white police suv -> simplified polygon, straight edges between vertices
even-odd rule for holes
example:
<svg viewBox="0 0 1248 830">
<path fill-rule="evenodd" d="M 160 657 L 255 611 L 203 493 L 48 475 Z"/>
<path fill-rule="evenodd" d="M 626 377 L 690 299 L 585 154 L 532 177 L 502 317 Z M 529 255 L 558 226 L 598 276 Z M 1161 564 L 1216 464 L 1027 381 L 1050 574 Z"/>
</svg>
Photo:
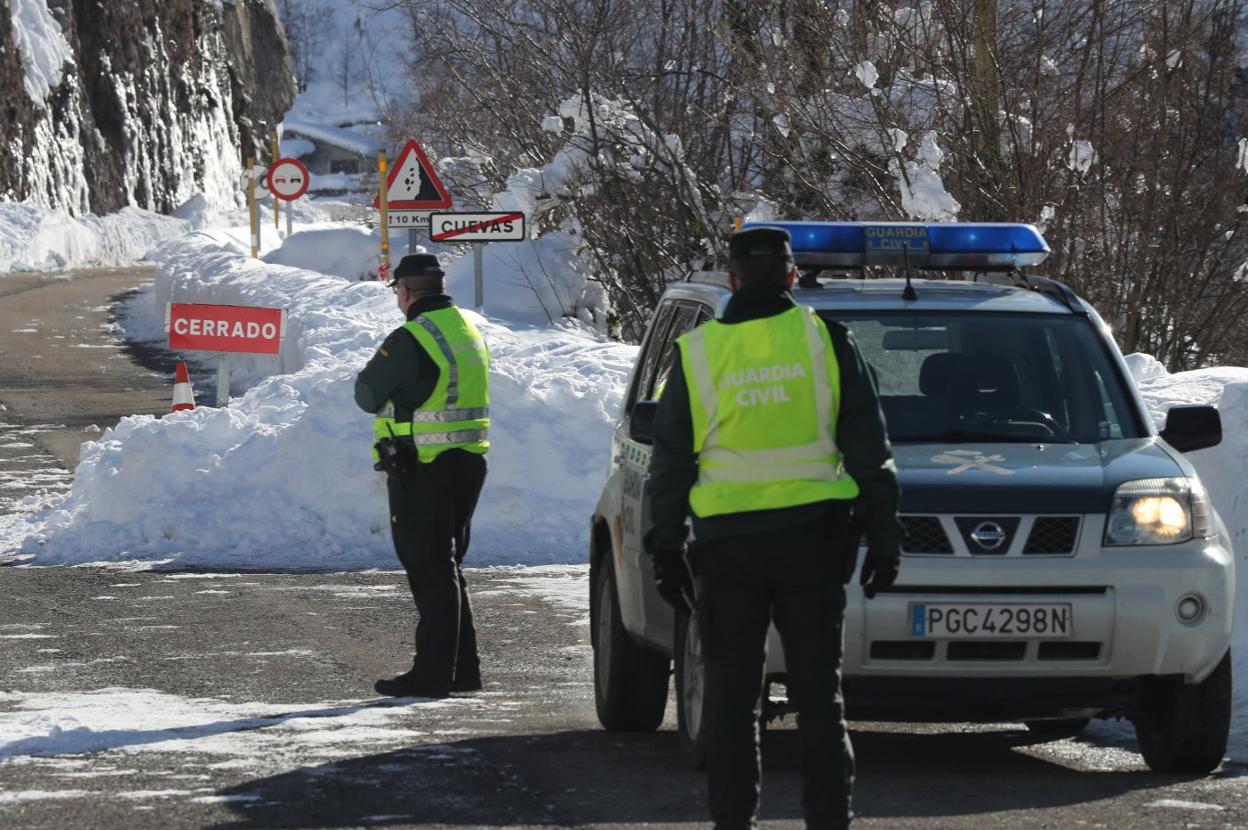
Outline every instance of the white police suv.
<svg viewBox="0 0 1248 830">
<path fill-rule="evenodd" d="M 1228 536 L 1185 452 L 1219 444 L 1222 429 L 1216 408 L 1175 407 L 1157 434 L 1105 323 L 1093 308 L 1061 282 L 1024 275 L 1020 269 L 1040 263 L 1050 250 L 1034 226 L 998 224 L 884 224 L 785 222 L 802 275 L 796 299 L 848 327 L 876 374 L 902 485 L 903 558 L 898 583 L 869 603 L 851 581 L 845 628 L 845 692 L 851 718 L 904 721 L 1022 721 L 1042 738 L 1074 735 L 1094 716 L 1132 719 L 1144 758 L 1154 771 L 1208 772 L 1224 755 L 1230 719 L 1234 564 Z M 662 722 L 673 656 L 681 743 L 693 761 L 699 758 L 703 684 L 697 629 L 659 598 L 641 540 L 649 525 L 646 489 L 654 399 L 671 369 L 675 338 L 722 311 L 731 293 L 724 274 L 701 270 L 666 290 L 646 335 L 614 435 L 611 471 L 593 517 L 590 549 L 597 714 L 608 730 L 652 730 Z M 767 667 L 769 682 L 784 683 L 783 652 L 773 629 Z M 861 279 L 875 265 L 904 266 L 907 279 Z M 909 279 L 910 270 L 960 272 L 961 279 Z"/>
</svg>

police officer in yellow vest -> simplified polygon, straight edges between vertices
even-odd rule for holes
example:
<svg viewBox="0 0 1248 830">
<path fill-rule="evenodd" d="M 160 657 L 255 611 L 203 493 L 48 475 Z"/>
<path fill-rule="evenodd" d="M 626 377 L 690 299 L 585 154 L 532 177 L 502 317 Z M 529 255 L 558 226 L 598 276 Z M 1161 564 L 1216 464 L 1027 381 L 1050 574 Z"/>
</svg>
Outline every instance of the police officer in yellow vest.
<svg viewBox="0 0 1248 830">
<path fill-rule="evenodd" d="M 796 303 L 789 290 L 797 276 L 787 232 L 777 227 L 739 231 L 730 241 L 729 274 L 734 293 L 721 319 L 708 322 L 679 339 L 676 363 L 658 404 L 648 490 L 654 525 L 646 539 L 660 593 L 681 611 L 685 596 L 694 596 L 706 667 L 706 752 L 711 816 L 717 828 L 755 828 L 761 781 L 758 724 L 767 631 L 773 619 L 784 644 L 788 694 L 798 711 L 803 777 L 803 810 L 809 828 L 844 828 L 850 824 L 853 762 L 840 687 L 845 586 L 856 564 L 857 542 L 851 540 L 851 508 L 865 530 L 869 550 L 860 575 L 868 598 L 894 581 L 900 560 L 899 489 L 874 380 L 847 329 Z M 687 518 L 691 516 L 695 542 L 686 560 Z"/>
<path fill-rule="evenodd" d="M 387 476 L 391 529 L 396 552 L 405 569 L 418 614 L 413 665 L 408 672 L 375 683 L 377 693 L 392 696 L 446 697 L 449 692 L 475 692 L 482 687 L 473 617 L 461 568 L 469 543 L 471 519 L 486 476 L 489 418 L 488 382 L 489 354 L 480 333 L 445 293 L 444 274 L 435 256 L 419 253 L 403 257 L 390 284 L 408 321 L 390 335 L 357 377 L 354 397 L 361 408 L 376 415 L 374 459 Z"/>
</svg>

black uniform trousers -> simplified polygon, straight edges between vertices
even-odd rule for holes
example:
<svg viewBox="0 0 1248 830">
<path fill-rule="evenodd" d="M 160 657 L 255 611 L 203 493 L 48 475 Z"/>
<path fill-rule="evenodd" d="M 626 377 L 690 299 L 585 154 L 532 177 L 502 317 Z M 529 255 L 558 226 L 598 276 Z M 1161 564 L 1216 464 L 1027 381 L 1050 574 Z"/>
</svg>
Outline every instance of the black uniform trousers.
<svg viewBox="0 0 1248 830">
<path fill-rule="evenodd" d="M 802 524 L 777 532 L 742 534 L 698 544 L 694 560 L 699 580 L 698 615 L 706 664 L 706 754 L 711 816 L 717 830 L 754 827 L 759 803 L 761 763 L 758 729 L 769 623 L 774 619 L 784 649 L 789 700 L 797 707 L 803 781 L 803 805 L 807 828 L 844 828 L 850 824 L 854 758 L 845 720 L 840 684 L 843 643 L 843 621 L 846 598 L 843 575 L 852 566 L 840 541 L 846 537 L 846 513 L 835 508 L 826 520 Z"/>
<path fill-rule="evenodd" d="M 412 674 L 428 687 L 445 688 L 454 680 L 471 685 L 480 679 L 475 626 L 461 566 L 469 545 L 471 520 L 486 476 L 485 456 L 456 449 L 443 452 L 430 463 L 417 464 L 410 480 L 402 483 L 393 476 L 387 477 L 393 541 L 399 559 L 405 569 L 418 614 Z"/>
</svg>

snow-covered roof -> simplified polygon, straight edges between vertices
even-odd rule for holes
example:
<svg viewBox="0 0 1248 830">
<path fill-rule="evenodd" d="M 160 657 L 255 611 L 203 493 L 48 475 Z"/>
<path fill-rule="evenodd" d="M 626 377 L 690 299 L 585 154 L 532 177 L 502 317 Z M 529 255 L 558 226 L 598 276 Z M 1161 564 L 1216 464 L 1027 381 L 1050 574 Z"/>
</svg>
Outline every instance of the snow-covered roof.
<svg viewBox="0 0 1248 830">
<path fill-rule="evenodd" d="M 312 154 L 316 151 L 316 147 L 315 143 L 309 140 L 300 138 L 283 138 L 280 143 L 280 152 L 283 157 L 294 158 L 299 158 Z"/>
<path fill-rule="evenodd" d="M 287 118 L 283 123 L 283 137 L 292 137 L 299 136 L 355 153 L 362 156 L 370 156 L 383 149 L 383 145 L 374 139 L 356 131 L 319 123 Z"/>
</svg>

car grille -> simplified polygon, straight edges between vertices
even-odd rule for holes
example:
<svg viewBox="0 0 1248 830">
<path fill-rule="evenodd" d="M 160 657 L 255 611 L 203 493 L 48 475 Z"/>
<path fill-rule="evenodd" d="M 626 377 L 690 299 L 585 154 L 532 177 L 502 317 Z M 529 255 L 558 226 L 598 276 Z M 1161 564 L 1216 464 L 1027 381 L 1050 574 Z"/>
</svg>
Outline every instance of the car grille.
<svg viewBox="0 0 1248 830">
<path fill-rule="evenodd" d="M 901 546 L 904 554 L 953 554 L 953 548 L 937 516 L 901 516 L 904 533 Z"/>
<path fill-rule="evenodd" d="M 1027 535 L 1021 550 L 1022 555 L 1070 556 L 1077 550 L 1082 520 L 1081 516 L 1036 516 L 1029 525 L 1023 516 L 953 516 L 953 524 L 965 548 L 965 552 L 975 556 L 1007 556 L 1013 548 L 1015 557 L 1019 552 L 1015 547 L 1016 536 L 1021 532 Z M 902 552 L 907 555 L 955 555 L 955 549 L 940 517 L 933 515 L 904 515 L 900 517 L 903 528 Z"/>
<path fill-rule="evenodd" d="M 1017 662 L 1026 660 L 1027 643 L 1023 641 L 951 641 L 944 644 L 943 653 L 937 651 L 937 642 L 930 640 L 875 640 L 870 643 L 869 660 L 930 662 L 938 658 L 952 662 L 1004 661 Z M 1037 661 L 1099 661 L 1105 644 L 1096 641 L 1039 641 L 1033 658 Z"/>
<path fill-rule="evenodd" d="M 1061 555 L 1073 553 L 1077 542 L 1081 519 L 1077 516 L 1043 516 L 1036 519 L 1023 551 L 1024 554 L 1038 554 Z"/>
<path fill-rule="evenodd" d="M 1027 642 L 967 641 L 954 641 L 947 644 L 946 659 L 950 661 L 987 661 L 991 660 L 1014 661 L 1020 661 L 1025 658 Z"/>
<path fill-rule="evenodd" d="M 932 660 L 935 654 L 935 641 L 914 641 L 872 641 L 870 648 L 870 658 L 874 660 Z"/>
<path fill-rule="evenodd" d="M 1039 660 L 1099 660 L 1103 645 L 1099 642 L 1085 641 L 1049 641 L 1040 643 L 1037 656 Z"/>
</svg>

